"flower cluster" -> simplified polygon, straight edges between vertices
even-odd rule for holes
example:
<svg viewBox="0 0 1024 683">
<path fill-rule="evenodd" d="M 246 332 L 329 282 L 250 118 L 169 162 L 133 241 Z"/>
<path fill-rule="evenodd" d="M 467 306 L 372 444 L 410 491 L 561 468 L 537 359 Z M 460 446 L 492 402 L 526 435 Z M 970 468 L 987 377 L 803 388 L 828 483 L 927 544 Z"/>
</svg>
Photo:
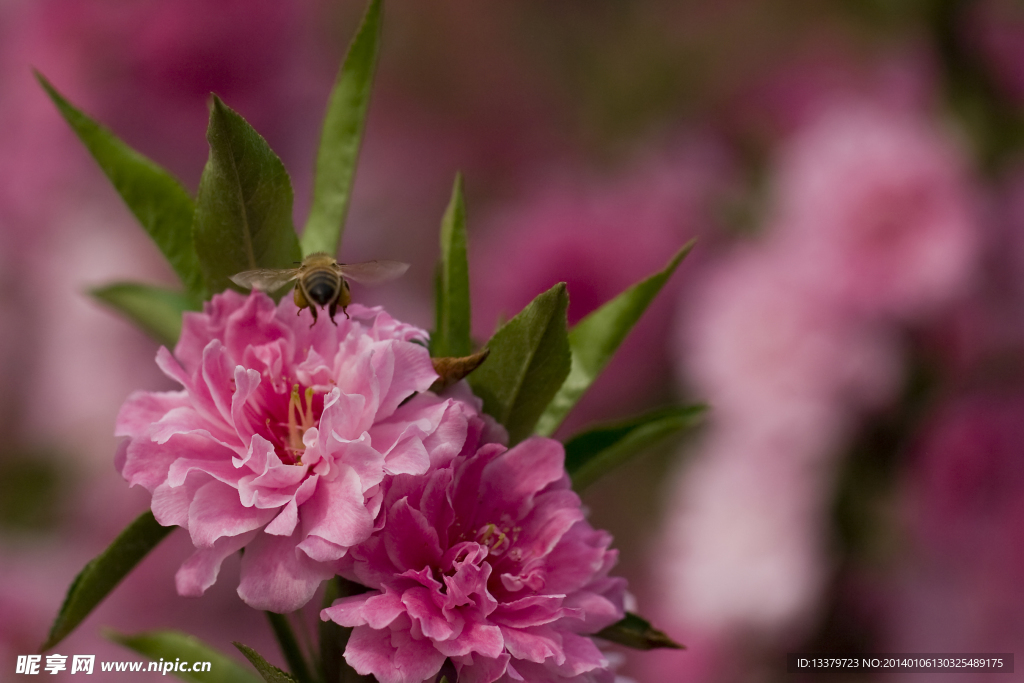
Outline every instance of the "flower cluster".
<svg viewBox="0 0 1024 683">
<path fill-rule="evenodd" d="M 825 513 L 836 460 L 859 414 L 890 401 L 900 383 L 901 351 L 893 331 L 898 323 L 921 320 L 968 287 L 977 249 L 975 197 L 956 146 L 923 118 L 904 111 L 844 98 L 829 106 L 792 137 L 777 159 L 773 220 L 762 236 L 709 267 L 703 284 L 686 304 L 679 336 L 681 373 L 715 409 L 699 456 L 680 472 L 657 560 L 664 622 L 672 621 L 713 637 L 754 629 L 777 637 L 808 627 L 828 572 Z"/>
<path fill-rule="evenodd" d="M 123 405 L 116 433 L 128 437 L 118 454 L 118 469 L 127 480 L 152 492 L 152 510 L 160 524 L 186 527 L 197 550 L 176 573 L 178 592 L 198 596 L 214 583 L 223 559 L 244 547 L 238 593 L 250 606 L 280 612 L 294 611 L 309 601 L 321 581 L 339 573 L 374 590 L 326 608 L 322 617 L 356 628 L 344 656 L 358 672 L 375 674 L 383 683 L 414 683 L 438 672 L 447 657 L 468 680 L 609 680 L 608 662 L 588 636 L 624 617 L 624 580 L 607 577 L 616 559 L 608 534 L 590 528 L 564 470 L 562 445 L 550 439 L 533 438 L 509 450 L 503 428 L 480 414 L 480 402 L 462 386 L 451 387 L 442 397 L 428 390 L 437 378 L 420 329 L 395 321 L 379 308 L 349 306 L 350 319 L 311 326 L 289 299 L 276 306 L 265 293 L 243 296 L 229 291 L 214 297 L 203 313 L 187 314 L 174 354 L 161 347 L 156 362 L 183 390 L 163 393 L 138 391 Z"/>
<path fill-rule="evenodd" d="M 308 327 L 287 299 L 278 306 L 265 294 L 242 295 L 230 291 L 215 297 L 202 314 L 186 314 L 174 356 L 162 347 L 156 359 L 162 370 L 185 389 L 168 393 L 136 392 L 118 414 L 117 435 L 129 437 L 118 454 L 118 468 L 131 485 L 142 485 L 153 494 L 152 509 L 160 524 L 186 527 L 197 550 L 176 575 L 178 590 L 183 595 L 199 595 L 215 581 L 222 560 L 245 546 L 239 594 L 252 607 L 287 612 L 306 604 L 321 581 L 335 574 L 334 563 L 371 534 L 382 502 L 381 482 L 389 475 L 422 473 L 455 457 L 465 447 L 472 451 L 485 426 L 474 404 L 425 392 L 437 378 L 423 342 L 425 332 L 396 321 L 381 310 L 353 305 L 348 320 Z"/>
</svg>

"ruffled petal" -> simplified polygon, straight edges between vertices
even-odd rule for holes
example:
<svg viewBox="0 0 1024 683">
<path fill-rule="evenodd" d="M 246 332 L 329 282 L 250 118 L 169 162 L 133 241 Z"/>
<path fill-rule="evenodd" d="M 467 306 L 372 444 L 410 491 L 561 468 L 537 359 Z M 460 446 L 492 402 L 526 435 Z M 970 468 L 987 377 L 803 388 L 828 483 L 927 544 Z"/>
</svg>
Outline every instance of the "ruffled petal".
<svg viewBox="0 0 1024 683">
<path fill-rule="evenodd" d="M 253 541 L 248 544 L 242 558 L 240 583 L 237 591 L 240 598 L 253 608 L 281 613 L 291 612 L 305 605 L 311 598 L 322 581 L 333 576 L 334 571 L 325 564 L 316 562 L 296 550 L 297 538 L 276 536 L 259 532 Z"/>
<path fill-rule="evenodd" d="M 431 641 L 413 639 L 407 630 L 375 629 L 364 626 L 354 628 L 345 651 L 345 661 L 361 675 L 374 675 L 380 683 L 420 683 L 437 674 L 446 658 L 434 648 Z"/>
<path fill-rule="evenodd" d="M 197 550 L 179 569 L 174 577 L 178 595 L 196 597 L 200 596 L 215 582 L 223 560 L 246 545 L 255 537 L 258 532 L 253 531 L 242 535 L 221 538 L 211 547 Z"/>
</svg>

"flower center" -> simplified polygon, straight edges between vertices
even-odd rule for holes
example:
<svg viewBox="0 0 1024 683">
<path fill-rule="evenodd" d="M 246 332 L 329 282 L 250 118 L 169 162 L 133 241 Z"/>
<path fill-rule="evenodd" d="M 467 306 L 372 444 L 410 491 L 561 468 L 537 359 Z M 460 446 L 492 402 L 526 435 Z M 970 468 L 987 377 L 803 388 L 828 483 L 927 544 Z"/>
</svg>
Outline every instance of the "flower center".
<svg viewBox="0 0 1024 683">
<path fill-rule="evenodd" d="M 300 465 L 305 446 L 302 440 L 303 436 L 308 429 L 316 425 L 316 421 L 313 406 L 313 399 L 314 391 L 312 387 L 306 388 L 305 392 L 300 392 L 299 384 L 294 384 L 291 393 L 288 405 L 287 439 L 284 448 L 290 456 L 294 464 Z"/>
<path fill-rule="evenodd" d="M 262 402 L 253 405 L 254 409 L 261 412 L 265 427 L 258 431 L 273 444 L 276 452 L 284 464 L 301 465 L 305 446 L 302 439 L 307 429 L 317 426 L 323 409 L 323 395 L 318 395 L 314 387 L 303 388 L 296 382 L 289 393 L 276 391 L 268 392 Z M 287 395 L 287 405 L 284 399 Z"/>
<path fill-rule="evenodd" d="M 500 527 L 493 523 L 488 523 L 479 528 L 475 536 L 474 541 L 488 548 L 488 554 L 497 557 L 507 552 L 518 539 L 521 527 Z M 511 556 L 518 554 L 514 548 L 510 556 L 514 561 L 519 558 Z"/>
</svg>

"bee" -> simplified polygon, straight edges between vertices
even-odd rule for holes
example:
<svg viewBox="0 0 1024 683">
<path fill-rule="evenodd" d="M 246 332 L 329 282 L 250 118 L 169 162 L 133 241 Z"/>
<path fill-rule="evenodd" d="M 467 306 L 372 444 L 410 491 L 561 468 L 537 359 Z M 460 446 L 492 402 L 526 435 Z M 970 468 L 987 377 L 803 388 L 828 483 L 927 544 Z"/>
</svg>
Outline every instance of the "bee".
<svg viewBox="0 0 1024 683">
<path fill-rule="evenodd" d="M 339 305 L 348 319 L 347 306 L 352 301 L 347 279 L 369 285 L 379 284 L 401 276 L 408 269 L 409 264 L 386 260 L 377 260 L 354 264 L 339 264 L 334 257 L 324 252 L 316 252 L 305 257 L 296 269 L 255 269 L 241 272 L 229 278 L 238 286 L 266 291 L 274 291 L 292 281 L 297 281 L 293 297 L 299 312 L 308 306 L 314 319 L 311 327 L 317 323 L 317 304 L 322 309 L 327 309 L 332 323 L 337 324 L 334 318 Z"/>
</svg>

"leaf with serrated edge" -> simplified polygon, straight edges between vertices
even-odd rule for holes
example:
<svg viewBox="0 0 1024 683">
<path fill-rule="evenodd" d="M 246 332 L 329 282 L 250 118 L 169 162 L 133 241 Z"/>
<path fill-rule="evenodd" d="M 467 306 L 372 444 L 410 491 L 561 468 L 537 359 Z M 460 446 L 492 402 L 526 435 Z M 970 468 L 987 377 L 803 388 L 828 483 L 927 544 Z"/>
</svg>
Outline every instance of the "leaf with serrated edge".
<svg viewBox="0 0 1024 683">
<path fill-rule="evenodd" d="M 701 405 L 659 410 L 626 420 L 595 427 L 573 437 L 566 444 L 566 469 L 572 480 L 574 490 L 580 492 L 603 475 L 624 463 L 648 447 L 678 431 L 691 427 L 699 421 L 707 409 Z"/>
<path fill-rule="evenodd" d="M 639 650 L 647 650 L 663 648 L 674 649 L 686 649 L 684 646 L 673 641 L 663 632 L 654 628 L 650 623 L 638 615 L 627 612 L 625 618 L 607 627 L 594 635 L 605 640 Z"/>
<path fill-rule="evenodd" d="M 569 333 L 572 362 L 569 375 L 537 423 L 537 433 L 546 436 L 552 435 L 586 391 L 603 370 L 615 352 L 652 301 L 694 245 L 692 239 L 675 255 L 664 269 L 629 288 L 575 325 Z"/>
<path fill-rule="evenodd" d="M 381 28 L 381 0 L 373 0 L 367 10 L 360 27 L 352 42 L 331 93 L 324 122 L 317 156 L 312 205 L 302 237 L 302 251 L 304 255 L 322 251 L 333 255 L 337 253 L 349 204 L 356 166 L 368 109 L 379 48 Z"/>
<path fill-rule="evenodd" d="M 112 133 L 69 103 L 41 73 L 36 72 L 37 79 L 53 101 L 61 114 L 88 150 L 136 218 L 161 250 L 191 296 L 197 300 L 203 300 L 205 293 L 204 282 L 193 240 L 192 227 L 194 204 L 188 193 L 170 173 L 130 147 Z"/>
<path fill-rule="evenodd" d="M 238 114 L 225 105 L 217 96 L 212 97 L 207 137 L 210 147 L 210 155 L 201 177 L 193 227 L 196 247 L 209 291 L 216 293 L 234 286 L 229 277 L 243 271 L 259 268 L 277 269 L 292 268 L 302 259 L 299 244 L 292 223 L 292 190 L 288 175 L 282 163 L 263 138 Z"/>
<path fill-rule="evenodd" d="M 44 651 L 53 647 L 69 634 L 158 543 L 172 531 L 174 527 L 165 527 L 158 524 L 149 510 L 134 520 L 113 542 L 106 550 L 88 563 L 73 581 L 47 639 L 39 650 Z"/>
<path fill-rule="evenodd" d="M 466 357 L 472 352 L 470 332 L 470 303 L 468 265 L 466 250 L 466 219 L 461 176 L 457 174 L 450 202 L 443 217 L 440 237 L 441 251 L 436 302 L 436 326 L 431 338 L 431 355 L 435 357 Z"/>
<path fill-rule="evenodd" d="M 523 310 L 498 330 L 486 345 L 491 350 L 488 359 L 467 378 L 477 396 L 483 399 L 485 411 L 507 428 L 511 446 L 528 437 L 533 431 L 536 422 L 569 373 L 570 357 L 566 317 L 568 302 L 565 283 L 560 283 L 539 295 Z"/>
<path fill-rule="evenodd" d="M 119 282 L 92 289 L 88 292 L 95 298 L 123 315 L 159 342 L 171 348 L 175 345 L 180 334 L 183 312 L 201 308 L 189 297 L 183 293 L 148 284 L 128 282 Z"/>
<path fill-rule="evenodd" d="M 235 641 L 233 644 L 250 662 L 255 667 L 262 678 L 267 683 L 298 683 L 297 679 L 288 673 L 273 665 L 268 662 L 257 652 L 251 648 L 239 642 Z"/>
<path fill-rule="evenodd" d="M 167 672 L 180 679 L 194 683 L 260 683 L 260 680 L 232 658 L 204 643 L 195 637 L 179 631 L 163 630 L 127 635 L 108 630 L 103 632 L 106 638 L 150 658 L 155 665 L 160 665 L 160 672 L 165 675 L 163 664 L 175 664 L 179 659 L 183 664 L 210 663 L 209 671 L 192 672 L 188 671 L 174 671 L 170 667 Z"/>
</svg>

